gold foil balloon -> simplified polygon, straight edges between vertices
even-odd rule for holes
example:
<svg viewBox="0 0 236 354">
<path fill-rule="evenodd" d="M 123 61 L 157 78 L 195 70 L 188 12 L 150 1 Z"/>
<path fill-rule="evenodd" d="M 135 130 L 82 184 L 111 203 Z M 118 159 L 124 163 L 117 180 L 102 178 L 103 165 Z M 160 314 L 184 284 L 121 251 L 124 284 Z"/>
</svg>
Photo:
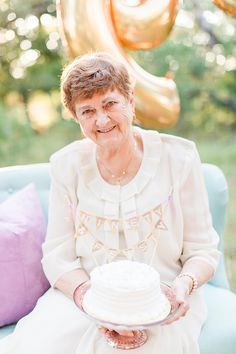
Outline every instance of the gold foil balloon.
<svg viewBox="0 0 236 354">
<path fill-rule="evenodd" d="M 236 18 L 236 0 L 213 0 L 214 5 L 215 4 L 221 9 L 228 15 L 232 16 L 232 17 Z"/>
<path fill-rule="evenodd" d="M 168 127 L 174 124 L 178 117 L 180 108 L 178 95 L 175 83 L 171 78 L 157 77 L 150 74 L 140 67 L 130 55 L 126 52 L 124 47 L 118 37 L 114 27 L 111 0 L 60 0 L 57 4 L 57 9 L 58 21 L 63 43 L 66 46 L 68 55 L 72 58 L 93 51 L 106 51 L 110 53 L 119 60 L 124 62 L 131 75 L 136 82 L 135 90 L 136 94 L 136 115 L 138 120 L 143 126 L 156 128 L 157 127 Z M 172 1 L 156 1 L 159 3 L 172 3 Z M 166 11 L 167 18 L 170 12 Z"/>
<path fill-rule="evenodd" d="M 179 6 L 178 1 L 174 0 L 170 1 L 162 0 L 135 1 L 129 0 L 124 0 L 122 1 L 112 1 L 112 10 L 115 29 L 118 36 L 123 45 L 132 50 L 139 49 L 149 49 L 160 45 L 168 36 L 174 24 Z"/>
</svg>

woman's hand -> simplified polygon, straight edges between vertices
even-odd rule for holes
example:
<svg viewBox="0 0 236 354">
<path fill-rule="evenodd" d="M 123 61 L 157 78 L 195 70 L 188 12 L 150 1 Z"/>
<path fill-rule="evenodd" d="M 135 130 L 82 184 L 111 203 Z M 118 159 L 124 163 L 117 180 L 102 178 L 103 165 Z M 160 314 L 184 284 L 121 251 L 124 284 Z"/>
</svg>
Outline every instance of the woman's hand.
<svg viewBox="0 0 236 354">
<path fill-rule="evenodd" d="M 171 287 L 165 286 L 163 283 L 161 286 L 162 289 L 165 294 L 170 301 L 172 305 L 172 310 L 177 310 L 173 317 L 165 322 L 161 325 L 165 325 L 170 324 L 175 321 L 186 315 L 189 309 L 188 298 L 192 285 L 192 280 L 187 277 L 183 277 L 181 278 L 176 278 L 173 283 Z"/>
<path fill-rule="evenodd" d="M 112 332 L 113 331 L 117 333 L 122 336 L 133 337 L 134 335 L 134 331 L 116 330 L 109 329 L 98 325 L 97 326 L 101 333 L 105 334 L 108 331 Z"/>
</svg>

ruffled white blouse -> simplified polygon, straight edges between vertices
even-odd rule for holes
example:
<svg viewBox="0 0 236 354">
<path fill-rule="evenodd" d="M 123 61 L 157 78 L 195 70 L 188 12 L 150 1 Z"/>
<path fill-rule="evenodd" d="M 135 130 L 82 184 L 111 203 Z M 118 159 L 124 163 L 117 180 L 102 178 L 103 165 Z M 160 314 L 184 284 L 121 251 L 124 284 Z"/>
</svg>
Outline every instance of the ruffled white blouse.
<svg viewBox="0 0 236 354">
<path fill-rule="evenodd" d="M 96 163 L 96 145 L 91 141 L 87 139 L 76 141 L 55 153 L 51 158 L 51 188 L 49 206 L 49 219 L 46 240 L 43 246 L 43 257 L 42 262 L 45 273 L 52 286 L 62 274 L 74 269 L 83 267 L 88 273 L 97 265 L 123 258 L 144 262 L 153 265 L 159 272 L 163 281 L 171 282 L 181 270 L 184 263 L 191 259 L 196 258 L 208 263 L 215 269 L 220 255 L 217 249 L 218 236 L 212 226 L 207 195 L 202 175 L 200 159 L 194 143 L 185 139 L 152 131 L 148 131 L 135 127 L 135 131 L 142 137 L 144 151 L 142 163 L 135 177 L 127 185 L 112 185 L 106 182 L 101 176 Z"/>
</svg>

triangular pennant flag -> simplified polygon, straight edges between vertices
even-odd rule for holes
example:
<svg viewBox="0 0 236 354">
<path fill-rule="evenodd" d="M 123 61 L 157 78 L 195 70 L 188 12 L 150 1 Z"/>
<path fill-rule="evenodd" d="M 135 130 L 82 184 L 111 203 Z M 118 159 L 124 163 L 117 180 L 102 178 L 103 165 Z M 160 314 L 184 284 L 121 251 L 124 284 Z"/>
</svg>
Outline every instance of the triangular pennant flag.
<svg viewBox="0 0 236 354">
<path fill-rule="evenodd" d="M 120 254 L 120 250 L 118 249 L 113 249 L 109 248 L 107 251 L 107 258 L 110 263 L 114 258 Z"/>
<path fill-rule="evenodd" d="M 98 230 L 104 222 L 105 219 L 100 217 L 96 217 L 96 229 Z"/>
<path fill-rule="evenodd" d="M 143 215 L 143 216 L 146 221 L 150 224 L 152 223 L 152 214 L 153 213 L 149 212 Z"/>
<path fill-rule="evenodd" d="M 114 232 L 118 231 L 118 229 L 119 221 L 117 220 L 108 220 L 110 228 L 112 233 L 116 233 Z"/>
<path fill-rule="evenodd" d="M 88 234 L 88 231 L 86 227 L 82 224 L 80 224 L 77 229 L 76 233 L 76 237 L 78 237 Z"/>
<path fill-rule="evenodd" d="M 82 211 L 80 211 L 80 218 L 82 222 L 88 222 L 90 220 L 90 216 L 86 213 Z"/>
<path fill-rule="evenodd" d="M 127 222 L 132 230 L 137 230 L 139 223 L 139 217 L 132 217 L 128 219 Z"/>
<path fill-rule="evenodd" d="M 159 219 L 157 223 L 155 224 L 155 228 L 158 229 L 164 230 L 168 230 L 167 227 L 162 220 L 163 219 Z"/>
<path fill-rule="evenodd" d="M 144 240 L 140 242 L 139 242 L 137 246 L 138 249 L 144 251 L 144 253 L 147 249 L 147 242 L 148 241 Z"/>
<path fill-rule="evenodd" d="M 92 250 L 92 252 L 95 252 L 99 250 L 104 247 L 104 245 L 101 241 L 97 240 L 93 243 Z"/>
<path fill-rule="evenodd" d="M 134 249 L 132 248 L 128 249 L 125 249 L 121 250 L 121 254 L 122 252 L 123 254 L 127 259 L 132 260 L 134 257 Z"/>
<path fill-rule="evenodd" d="M 162 216 L 162 206 L 160 203 L 158 206 L 153 209 L 153 212 L 158 215 L 161 216 Z"/>
</svg>

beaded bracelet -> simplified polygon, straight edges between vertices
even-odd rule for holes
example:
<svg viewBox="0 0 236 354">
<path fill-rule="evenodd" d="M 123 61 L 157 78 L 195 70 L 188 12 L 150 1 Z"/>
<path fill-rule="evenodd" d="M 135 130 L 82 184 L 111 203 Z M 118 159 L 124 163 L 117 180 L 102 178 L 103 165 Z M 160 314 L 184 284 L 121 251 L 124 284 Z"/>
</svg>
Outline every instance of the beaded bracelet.
<svg viewBox="0 0 236 354">
<path fill-rule="evenodd" d="M 83 306 L 82 305 L 84 296 L 86 292 L 90 286 L 88 279 L 77 286 L 73 293 L 73 299 L 76 305 L 80 307 L 82 310 Z"/>
<path fill-rule="evenodd" d="M 176 277 L 179 278 L 186 276 L 190 278 L 191 278 L 192 282 L 192 287 L 189 293 L 189 295 L 192 295 L 196 290 L 198 286 L 198 282 L 196 277 L 192 273 L 186 272 L 182 273 L 181 273 Z"/>
</svg>

